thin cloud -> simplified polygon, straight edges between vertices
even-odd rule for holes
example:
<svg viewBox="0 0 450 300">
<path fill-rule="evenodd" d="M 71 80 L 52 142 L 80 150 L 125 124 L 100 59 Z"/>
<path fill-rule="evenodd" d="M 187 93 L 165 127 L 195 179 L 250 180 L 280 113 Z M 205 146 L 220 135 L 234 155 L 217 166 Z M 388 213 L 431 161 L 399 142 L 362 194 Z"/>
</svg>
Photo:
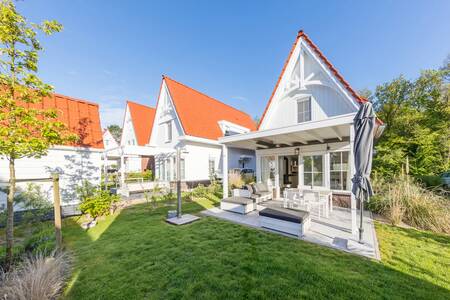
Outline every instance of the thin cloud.
<svg viewBox="0 0 450 300">
<path fill-rule="evenodd" d="M 241 96 L 233 96 L 232 98 L 233 100 L 248 101 L 248 98 Z"/>
</svg>

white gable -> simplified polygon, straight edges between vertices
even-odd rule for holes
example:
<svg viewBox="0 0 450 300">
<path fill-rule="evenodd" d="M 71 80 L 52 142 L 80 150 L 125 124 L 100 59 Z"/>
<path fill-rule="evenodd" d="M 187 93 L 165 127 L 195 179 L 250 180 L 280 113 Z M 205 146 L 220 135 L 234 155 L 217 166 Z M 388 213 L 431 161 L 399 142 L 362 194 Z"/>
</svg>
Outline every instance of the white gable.
<svg viewBox="0 0 450 300">
<path fill-rule="evenodd" d="M 163 147 L 172 147 L 178 143 L 178 137 L 184 135 L 184 133 L 169 92 L 164 80 L 163 81 L 160 93 L 158 100 L 152 132 L 150 140 L 150 145 L 154 146 Z M 169 122 L 172 131 L 171 135 L 172 135 L 171 141 L 168 141 L 167 136 L 168 124 Z"/>
<path fill-rule="evenodd" d="M 125 114 L 122 132 L 121 141 L 120 145 L 122 146 L 131 145 L 138 145 L 136 137 L 132 120 L 130 110 L 127 103 Z"/>
<path fill-rule="evenodd" d="M 315 121 L 346 114 L 356 112 L 359 106 L 356 100 L 342 84 L 341 82 L 304 39 L 303 37 L 298 39 L 284 71 L 260 126 L 260 130 L 283 127 L 298 124 L 299 120 L 298 113 L 298 101 L 310 101 L 310 117 L 311 121 Z"/>
<path fill-rule="evenodd" d="M 108 129 L 106 129 L 103 134 L 103 136 L 104 146 L 106 150 L 116 148 L 119 146 L 117 142 L 113 136 Z"/>
</svg>

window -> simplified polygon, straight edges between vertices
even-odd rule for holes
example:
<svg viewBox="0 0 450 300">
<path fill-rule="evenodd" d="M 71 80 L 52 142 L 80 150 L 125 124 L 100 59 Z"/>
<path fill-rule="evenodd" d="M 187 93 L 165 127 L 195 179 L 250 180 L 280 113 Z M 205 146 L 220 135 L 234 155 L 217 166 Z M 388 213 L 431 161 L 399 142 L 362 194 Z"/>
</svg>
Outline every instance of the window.
<svg viewBox="0 0 450 300">
<path fill-rule="evenodd" d="M 307 97 L 302 99 L 297 102 L 297 115 L 298 123 L 306 122 L 311 120 L 311 97 Z"/>
<path fill-rule="evenodd" d="M 348 183 L 349 179 L 348 177 L 349 173 L 349 163 L 348 165 L 349 153 L 347 152 L 331 152 L 330 155 L 330 188 L 336 190 L 349 190 L 349 185 Z"/>
<path fill-rule="evenodd" d="M 215 159 L 213 158 L 209 158 L 209 162 L 208 166 L 209 174 L 210 177 L 214 175 L 215 173 Z"/>
<path fill-rule="evenodd" d="M 276 164 L 275 160 L 275 156 L 268 156 L 264 157 L 261 157 L 261 178 L 262 182 L 267 183 L 274 184 L 275 180 Z"/>
<path fill-rule="evenodd" d="M 311 156 L 303 156 L 304 172 L 304 186 L 324 186 L 323 171 L 323 155 L 315 155 Z"/>
<path fill-rule="evenodd" d="M 172 140 L 172 124 L 170 121 L 166 123 L 166 142 L 171 142 Z"/>
</svg>

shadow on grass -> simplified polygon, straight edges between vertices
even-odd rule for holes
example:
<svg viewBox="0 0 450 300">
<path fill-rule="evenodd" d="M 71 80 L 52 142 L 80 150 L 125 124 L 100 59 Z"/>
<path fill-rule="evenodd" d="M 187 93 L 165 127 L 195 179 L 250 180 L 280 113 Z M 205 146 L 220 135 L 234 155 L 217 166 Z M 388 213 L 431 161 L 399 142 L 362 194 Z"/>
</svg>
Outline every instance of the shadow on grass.
<svg viewBox="0 0 450 300">
<path fill-rule="evenodd" d="M 148 205 L 143 204 L 127 208 L 110 220 L 110 224 L 91 233 L 83 231 L 73 219 L 65 221 L 64 240 L 67 248 L 74 253 L 75 259 L 72 278 L 63 296 L 68 299 L 138 299 L 145 298 L 160 299 L 191 298 L 218 299 L 267 298 L 323 298 L 359 298 L 375 299 L 380 298 L 443 299 L 449 296 L 450 290 L 371 260 L 297 240 L 207 217 L 188 225 L 178 227 L 165 223 L 166 212 L 174 207 L 166 206 L 150 210 Z M 190 202 L 183 205 L 183 213 L 196 213 L 204 209 L 204 204 Z"/>
</svg>

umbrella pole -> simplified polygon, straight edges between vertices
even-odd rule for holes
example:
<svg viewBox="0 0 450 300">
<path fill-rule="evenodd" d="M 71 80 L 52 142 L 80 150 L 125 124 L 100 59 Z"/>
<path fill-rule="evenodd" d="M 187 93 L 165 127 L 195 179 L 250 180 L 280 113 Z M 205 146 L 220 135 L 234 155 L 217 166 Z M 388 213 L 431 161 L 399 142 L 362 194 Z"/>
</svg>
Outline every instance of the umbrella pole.
<svg viewBox="0 0 450 300">
<path fill-rule="evenodd" d="M 359 235 L 359 243 L 363 244 L 363 230 L 364 232 L 363 225 L 363 220 L 364 202 L 364 196 L 360 198 L 360 218 Z"/>
</svg>

